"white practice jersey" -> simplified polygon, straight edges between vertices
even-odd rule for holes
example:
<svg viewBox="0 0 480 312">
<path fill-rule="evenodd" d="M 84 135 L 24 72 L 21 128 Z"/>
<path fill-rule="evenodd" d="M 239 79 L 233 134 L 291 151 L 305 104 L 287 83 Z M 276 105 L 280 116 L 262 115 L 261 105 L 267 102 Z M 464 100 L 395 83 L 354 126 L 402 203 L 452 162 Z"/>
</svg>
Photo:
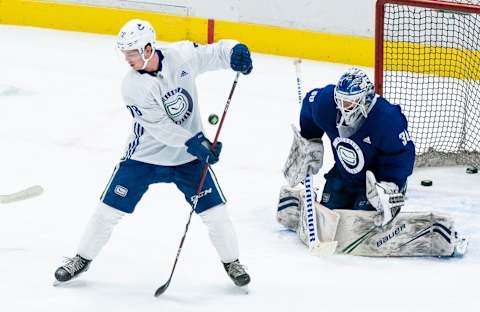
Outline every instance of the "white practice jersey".
<svg viewBox="0 0 480 312">
<path fill-rule="evenodd" d="M 160 71 L 153 73 L 131 70 L 126 76 L 122 84 L 122 94 L 125 104 L 133 116 L 133 129 L 128 141 L 124 157 L 126 159 L 132 159 L 148 163 L 167 166 L 180 165 L 194 160 L 196 157 L 186 152 L 185 142 L 198 132 L 203 131 L 203 127 L 199 111 L 195 79 L 197 75 L 207 71 L 230 68 L 230 58 L 231 50 L 238 42 L 231 40 L 221 40 L 217 43 L 206 45 L 198 45 L 188 41 L 183 41 L 165 45 L 160 47 L 159 53 L 161 64 Z"/>
</svg>

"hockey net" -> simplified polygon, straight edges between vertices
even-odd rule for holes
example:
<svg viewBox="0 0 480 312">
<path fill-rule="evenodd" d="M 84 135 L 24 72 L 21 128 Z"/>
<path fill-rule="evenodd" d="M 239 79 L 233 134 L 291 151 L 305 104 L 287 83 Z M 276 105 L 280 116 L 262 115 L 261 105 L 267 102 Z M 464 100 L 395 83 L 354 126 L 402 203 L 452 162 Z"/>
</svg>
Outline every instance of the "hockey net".
<svg viewBox="0 0 480 312">
<path fill-rule="evenodd" d="M 409 131 L 416 145 L 416 166 L 463 165 L 473 165 L 478 168 L 480 163 L 480 0 L 451 0 L 447 1 L 429 0 L 378 0 L 376 8 L 375 79 L 376 92 L 384 96 L 392 103 L 401 105 L 409 123 Z"/>
</svg>

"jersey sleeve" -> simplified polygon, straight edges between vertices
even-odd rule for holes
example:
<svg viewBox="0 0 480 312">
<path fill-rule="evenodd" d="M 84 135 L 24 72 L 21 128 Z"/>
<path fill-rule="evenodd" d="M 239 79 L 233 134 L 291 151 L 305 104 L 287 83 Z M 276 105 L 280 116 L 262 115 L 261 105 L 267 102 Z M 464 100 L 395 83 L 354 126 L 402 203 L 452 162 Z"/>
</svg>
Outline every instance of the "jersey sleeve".
<svg viewBox="0 0 480 312">
<path fill-rule="evenodd" d="M 313 111 L 312 105 L 313 106 L 316 100 L 316 96 L 320 90 L 314 89 L 307 93 L 304 99 L 303 98 L 302 106 L 300 114 L 300 130 L 301 136 L 307 139 L 320 138 L 323 136 L 324 132 L 320 127 L 318 127 L 314 120 Z"/>
<path fill-rule="evenodd" d="M 381 181 L 393 182 L 397 184 L 402 189 L 406 183 L 408 176 L 410 176 L 413 170 L 415 158 L 415 146 L 409 135 L 407 128 L 407 121 L 405 117 L 401 112 L 399 107 L 394 107 L 394 113 L 387 115 L 381 123 L 382 127 L 377 129 L 378 137 L 378 147 L 379 151 L 376 174 L 378 180 Z"/>
<path fill-rule="evenodd" d="M 204 72 L 222 69 L 230 69 L 230 63 L 231 49 L 239 42 L 232 40 L 221 40 L 215 43 L 203 45 L 193 44 L 192 42 L 192 46 L 196 69 L 198 74 L 204 73 Z"/>
<path fill-rule="evenodd" d="M 124 87 L 122 93 L 125 103 L 133 116 L 133 117 L 144 129 L 147 132 L 160 142 L 168 146 L 179 147 L 183 147 L 186 141 L 194 135 L 184 128 L 174 123 L 168 116 L 164 108 L 160 103 L 161 99 L 156 98 L 155 94 L 160 93 L 153 90 L 156 86 L 152 85 L 153 86 L 148 86 L 143 90 L 135 89 L 144 96 L 135 98 Z"/>
</svg>

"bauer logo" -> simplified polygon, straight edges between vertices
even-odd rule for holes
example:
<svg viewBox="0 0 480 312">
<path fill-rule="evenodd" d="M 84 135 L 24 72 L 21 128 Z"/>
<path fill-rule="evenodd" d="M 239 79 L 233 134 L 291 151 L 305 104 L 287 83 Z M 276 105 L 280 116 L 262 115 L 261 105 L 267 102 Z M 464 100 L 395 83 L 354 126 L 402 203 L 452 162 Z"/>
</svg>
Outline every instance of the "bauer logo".
<svg viewBox="0 0 480 312">
<path fill-rule="evenodd" d="M 127 193 L 128 193 L 128 189 L 127 188 L 120 185 L 116 185 L 114 191 L 114 193 L 122 197 L 126 197 Z"/>
<path fill-rule="evenodd" d="M 365 163 L 364 156 L 362 151 L 358 145 L 352 140 L 348 138 L 342 138 L 338 137 L 334 140 L 333 145 L 336 151 L 337 156 L 345 170 L 351 174 L 356 174 L 362 171 Z"/>
<path fill-rule="evenodd" d="M 389 241 L 397 236 L 402 232 L 405 230 L 406 226 L 405 224 L 401 224 L 401 225 L 387 235 L 378 240 L 376 244 L 378 248 L 379 247 L 380 247 Z"/>
</svg>

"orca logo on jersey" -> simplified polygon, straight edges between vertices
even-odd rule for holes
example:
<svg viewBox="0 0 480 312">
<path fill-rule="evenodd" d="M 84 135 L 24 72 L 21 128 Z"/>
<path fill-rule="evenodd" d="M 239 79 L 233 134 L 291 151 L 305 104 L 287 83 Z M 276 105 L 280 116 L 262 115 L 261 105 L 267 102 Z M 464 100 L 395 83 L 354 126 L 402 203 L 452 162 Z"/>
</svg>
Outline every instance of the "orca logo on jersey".
<svg viewBox="0 0 480 312">
<path fill-rule="evenodd" d="M 185 89 L 181 88 L 177 88 L 173 90 L 166 93 L 162 98 L 163 104 L 168 115 L 177 125 L 180 125 L 187 120 L 192 113 L 193 109 L 193 102 L 191 97 L 189 93 Z"/>
<path fill-rule="evenodd" d="M 338 158 L 345 170 L 351 174 L 356 174 L 362 171 L 365 161 L 363 153 L 359 146 L 352 140 L 348 138 L 337 137 L 333 142 L 333 145 L 336 151 Z"/>
</svg>

